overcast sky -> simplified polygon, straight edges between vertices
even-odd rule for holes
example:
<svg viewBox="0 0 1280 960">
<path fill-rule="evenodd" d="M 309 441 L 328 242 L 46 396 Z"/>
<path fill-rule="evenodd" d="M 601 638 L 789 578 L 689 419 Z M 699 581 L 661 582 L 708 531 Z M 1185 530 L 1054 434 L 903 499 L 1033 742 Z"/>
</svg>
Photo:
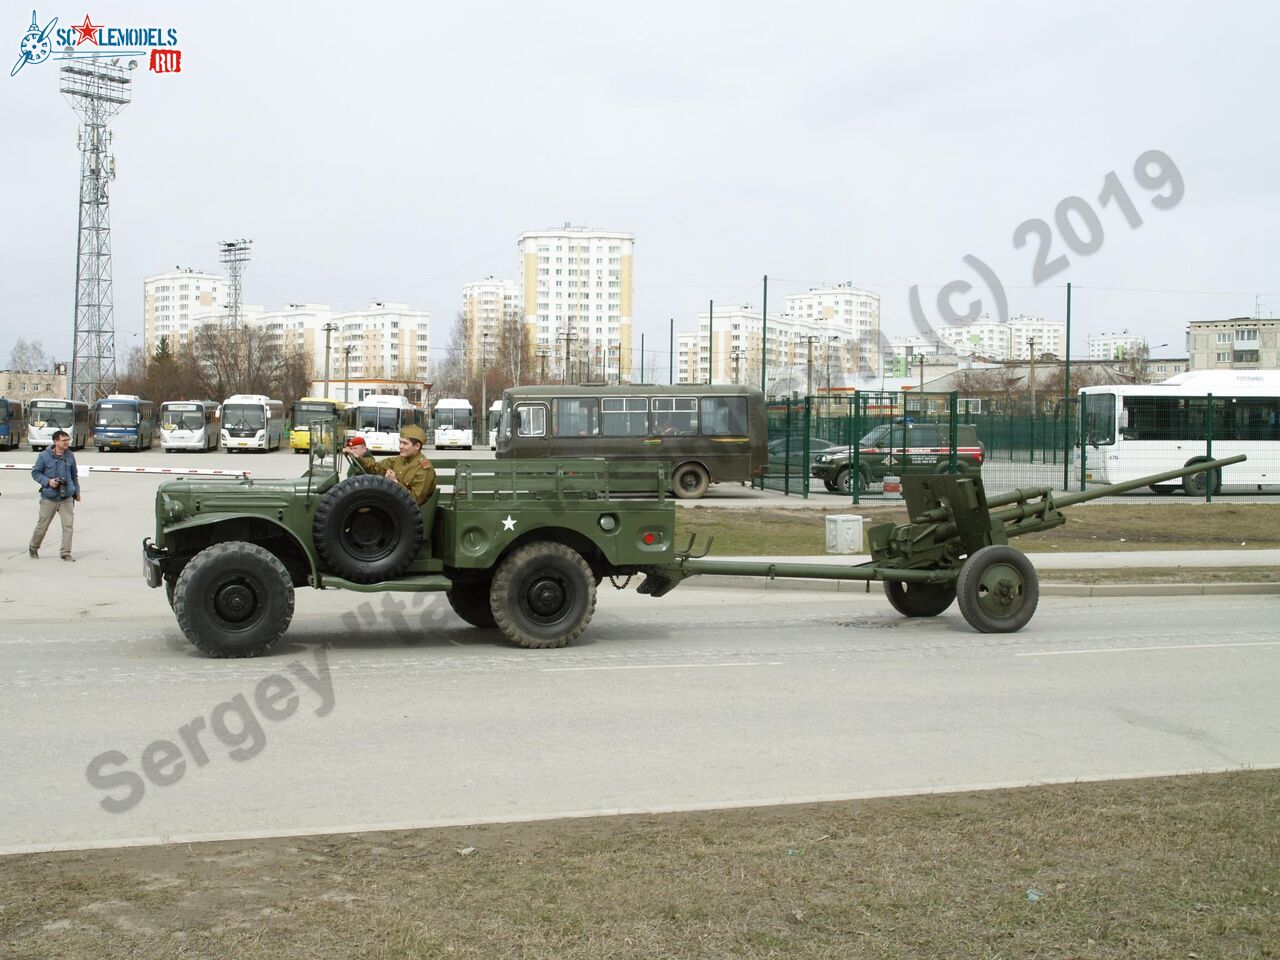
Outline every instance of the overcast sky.
<svg viewBox="0 0 1280 960">
<path fill-rule="evenodd" d="M 645 3 L 636 4 L 118 3 L 37 8 L 40 20 L 177 29 L 183 73 L 132 72 L 134 100 L 113 123 L 118 170 L 111 197 L 117 338 L 122 356 L 142 327 L 142 277 L 180 265 L 218 271 L 217 241 L 247 236 L 254 241 L 244 300 L 273 310 L 290 301 L 359 309 L 372 300 L 401 301 L 432 313 L 432 353 L 440 357 L 465 282 L 491 275 L 517 277 L 516 236 L 569 222 L 636 234 L 634 320 L 652 359 L 665 368 L 668 317 L 687 330 L 708 301 L 760 304 L 760 276 L 770 275 L 770 306 L 812 285 L 848 280 L 881 294 L 883 324 L 889 336 L 915 333 L 907 292 L 918 283 L 926 317 L 936 323 L 938 287 L 959 278 L 975 285 L 956 305 L 994 297 L 964 256 L 988 263 L 1006 290 L 1010 312 L 1062 317 L 1065 282 L 1073 282 L 1074 354 L 1084 354 L 1087 334 L 1126 328 L 1180 353 L 1187 319 L 1245 315 L 1280 316 L 1280 90 L 1274 57 L 1280 10 L 1274 3 L 1043 4 Z M 78 181 L 77 119 L 58 91 L 58 63 L 51 60 L 0 78 L 5 148 L 0 154 L 5 230 L 0 241 L 0 366 L 18 336 L 37 337 L 61 360 L 71 355 Z M 1036 240 L 1016 250 L 1013 230 L 1030 217 L 1053 223 L 1058 202 L 1078 194 L 1100 215 L 1101 246 L 1087 257 L 1071 252 L 1056 227 L 1047 259 L 1068 254 L 1069 268 L 1035 284 Z M 1166 152 L 1186 182 L 1178 205 L 1160 210 L 1133 174 L 1134 160 L 1152 148 Z M 32 8 L 5 1 L 0 29 L 15 60 Z M 1117 202 L 1101 208 L 1097 197 L 1113 170 L 1143 224 L 1132 229 Z"/>
</svg>

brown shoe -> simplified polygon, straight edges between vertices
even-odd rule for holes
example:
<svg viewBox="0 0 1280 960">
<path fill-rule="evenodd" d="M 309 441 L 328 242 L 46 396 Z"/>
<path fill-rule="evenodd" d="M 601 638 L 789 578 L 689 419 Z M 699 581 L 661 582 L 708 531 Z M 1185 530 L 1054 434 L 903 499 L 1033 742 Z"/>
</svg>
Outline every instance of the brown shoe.
<svg viewBox="0 0 1280 960">
<path fill-rule="evenodd" d="M 39 557 L 38 551 L 36 549 L 29 547 L 28 552 L 30 558 L 34 559 L 38 559 Z"/>
<path fill-rule="evenodd" d="M 70 554 L 61 556 L 61 560 L 69 562 L 75 562 L 75 557 Z"/>
</svg>

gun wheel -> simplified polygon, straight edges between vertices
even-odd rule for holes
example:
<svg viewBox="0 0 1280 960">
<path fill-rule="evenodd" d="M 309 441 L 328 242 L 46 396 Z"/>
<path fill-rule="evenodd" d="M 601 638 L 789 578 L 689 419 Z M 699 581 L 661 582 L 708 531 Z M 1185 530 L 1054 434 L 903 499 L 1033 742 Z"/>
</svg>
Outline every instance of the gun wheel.
<svg viewBox="0 0 1280 960">
<path fill-rule="evenodd" d="M 956 588 L 945 584 L 912 583 L 886 580 L 883 584 L 885 594 L 892 606 L 905 617 L 931 617 L 939 615 L 949 608 L 956 598 Z"/>
<path fill-rule="evenodd" d="M 548 648 L 563 647 L 581 635 L 591 620 L 596 601 L 596 582 L 591 570 L 581 555 L 567 545 L 551 542 L 537 542 L 520 547 L 503 560 L 495 576 L 490 594 L 490 608 L 497 627 L 509 640 L 524 648 Z"/>
<path fill-rule="evenodd" d="M 479 582 L 455 582 L 446 594 L 450 606 L 459 617 L 471 626 L 483 629 L 492 629 L 497 625 L 490 606 L 491 583 L 487 579 Z"/>
<path fill-rule="evenodd" d="M 987 633 L 1014 632 L 1022 628 L 1032 617 L 1038 603 L 1038 577 L 1030 560 L 1018 550 L 1004 545 L 992 545 L 979 549 L 967 559 L 961 569 L 956 588 L 960 610 L 966 621 L 977 631 Z"/>
</svg>

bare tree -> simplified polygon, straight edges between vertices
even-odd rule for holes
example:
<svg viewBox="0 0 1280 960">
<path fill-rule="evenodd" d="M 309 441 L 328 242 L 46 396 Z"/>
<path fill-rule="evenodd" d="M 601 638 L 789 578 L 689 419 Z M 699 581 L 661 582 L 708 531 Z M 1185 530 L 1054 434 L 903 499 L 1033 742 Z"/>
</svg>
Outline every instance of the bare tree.
<svg viewBox="0 0 1280 960">
<path fill-rule="evenodd" d="M 53 369 L 53 359 L 43 350 L 42 341 L 36 340 L 30 341 L 20 338 L 15 341 L 10 355 L 9 369 L 18 372 L 32 372 Z"/>
</svg>

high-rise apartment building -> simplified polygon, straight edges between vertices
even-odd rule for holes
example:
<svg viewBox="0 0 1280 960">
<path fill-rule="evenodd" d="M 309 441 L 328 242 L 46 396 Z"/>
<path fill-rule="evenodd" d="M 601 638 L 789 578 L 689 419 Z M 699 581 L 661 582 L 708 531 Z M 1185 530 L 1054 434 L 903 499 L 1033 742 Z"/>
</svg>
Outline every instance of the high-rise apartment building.
<svg viewBox="0 0 1280 960">
<path fill-rule="evenodd" d="M 547 366 L 549 378 L 630 381 L 632 364 L 632 310 L 634 234 L 566 225 L 562 228 L 522 233 L 518 241 L 521 264 L 520 284 L 530 363 Z"/>
<path fill-rule="evenodd" d="M 424 380 L 429 377 L 429 312 L 411 310 L 406 304 L 374 302 L 365 310 L 333 314 L 332 320 L 340 329 L 334 335 L 334 379 L 346 372 L 345 348 L 350 346 L 350 376 L 354 378 L 370 378 Z"/>
<path fill-rule="evenodd" d="M 166 338 L 170 349 L 176 352 L 190 345 L 193 320 L 196 316 L 216 313 L 227 308 L 228 285 L 225 277 L 189 268 L 180 268 L 144 278 L 144 304 L 143 333 L 144 347 L 148 355 L 153 355 L 162 337 Z"/>
<path fill-rule="evenodd" d="M 802 336 L 835 337 L 844 352 L 850 354 L 851 376 L 871 376 L 878 364 L 878 343 L 880 324 L 880 299 L 879 295 L 847 283 L 811 289 L 805 293 L 786 296 L 786 314 L 796 322 L 813 326 Z"/>
<path fill-rule="evenodd" d="M 1147 350 L 1147 343 L 1144 337 L 1129 334 L 1125 331 L 1119 334 L 1105 333 L 1088 338 L 1088 354 L 1090 359 L 1109 360 L 1119 360 Z"/>
<path fill-rule="evenodd" d="M 1007 324 L 995 321 L 984 315 L 968 324 L 940 325 L 934 332 L 957 353 L 978 356 L 995 361 L 1030 360 L 1033 347 L 1037 358 L 1047 354 L 1062 358 L 1065 353 L 1065 323 L 1021 314 L 1011 318 Z"/>
<path fill-rule="evenodd" d="M 515 331 L 524 320 L 524 304 L 519 285 L 510 280 L 490 278 L 465 284 L 462 290 L 462 308 L 463 338 L 466 365 L 470 375 L 475 375 L 481 367 L 491 365 L 495 358 L 495 352 L 503 341 L 503 331 Z"/>
</svg>

